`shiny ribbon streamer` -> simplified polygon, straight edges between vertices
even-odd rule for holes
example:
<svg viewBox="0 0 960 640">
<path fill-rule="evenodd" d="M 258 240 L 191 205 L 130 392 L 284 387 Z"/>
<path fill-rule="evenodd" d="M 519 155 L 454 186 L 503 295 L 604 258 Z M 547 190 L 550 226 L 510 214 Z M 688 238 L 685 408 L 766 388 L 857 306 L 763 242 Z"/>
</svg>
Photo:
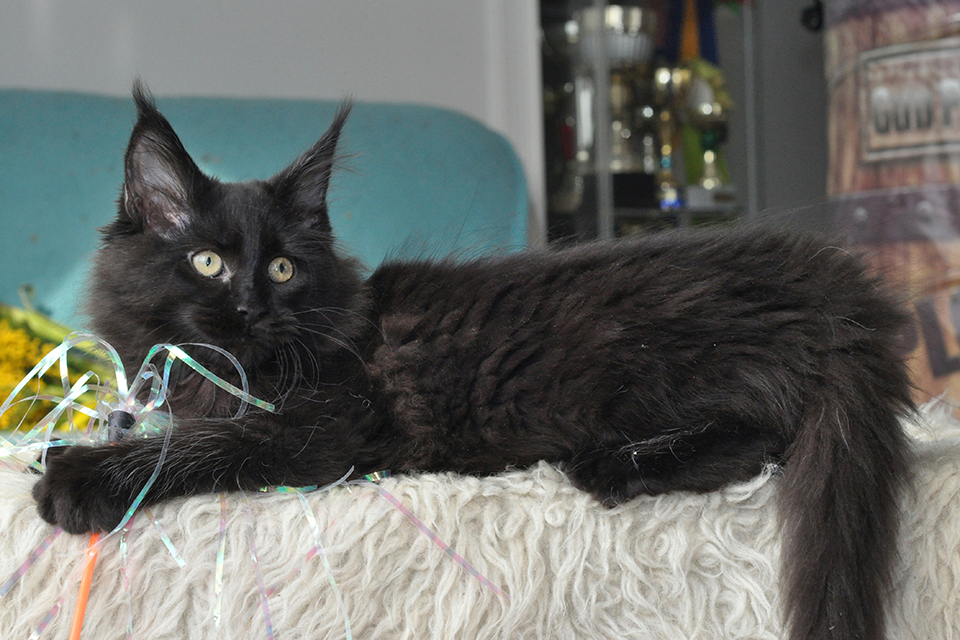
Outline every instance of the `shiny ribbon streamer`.
<svg viewBox="0 0 960 640">
<path fill-rule="evenodd" d="M 270 597 L 302 571 L 314 557 L 320 557 L 339 607 L 344 619 L 345 635 L 346 640 L 353 640 L 349 616 L 333 571 L 323 547 L 322 540 L 322 535 L 315 517 L 306 500 L 298 489 L 287 487 L 278 487 L 277 491 L 283 493 L 296 493 L 299 497 L 309 524 L 311 525 L 315 542 L 301 562 L 290 570 L 280 579 L 266 590 L 266 596 Z M 260 603 L 255 603 L 247 613 L 247 617 L 253 616 Z"/>
<path fill-rule="evenodd" d="M 305 515 L 314 533 L 314 545 L 307 553 L 303 561 L 291 570 L 282 578 L 266 590 L 266 596 L 271 596 L 302 570 L 316 555 L 320 556 L 339 607 L 344 617 L 345 634 L 346 640 L 352 640 L 352 634 L 348 613 L 334 575 L 333 570 L 323 549 L 322 538 L 318 523 L 303 494 L 307 492 L 321 492 L 328 491 L 337 486 L 348 484 L 347 480 L 354 472 L 355 468 L 351 467 L 340 479 L 322 487 L 314 485 L 299 488 L 286 486 L 266 487 L 260 489 L 261 493 L 272 492 L 297 495 L 305 511 Z M 256 603 L 246 615 L 251 616 L 258 605 Z"/>
<path fill-rule="evenodd" d="M 144 507 L 143 512 L 144 514 L 152 524 L 158 533 L 164 545 L 175 561 L 180 568 L 184 567 L 186 563 L 177 550 L 170 538 L 165 532 L 157 519 L 149 508 Z"/>
<path fill-rule="evenodd" d="M 178 359 L 221 388 L 242 400 L 241 405 L 233 419 L 243 416 L 247 403 L 271 412 L 275 411 L 275 405 L 256 398 L 250 395 L 247 377 L 238 360 L 226 351 L 213 345 L 197 343 L 187 346 L 197 346 L 211 349 L 227 358 L 237 370 L 241 379 L 241 389 L 218 377 L 182 350 L 179 346 L 167 344 L 155 345 L 148 353 L 137 380 L 145 381 L 152 378 L 154 380 L 150 399 L 143 409 L 150 410 L 161 407 L 166 399 L 173 362 Z M 111 534 L 120 529 L 133 515 L 158 477 L 167 452 L 172 429 L 165 430 L 165 439 L 160 456 L 154 470 L 128 510 L 124 517 Z M 162 378 L 158 378 L 150 363 L 157 352 L 166 349 L 169 353 L 165 361 Z M 159 524 L 153 519 L 159 531 Z M 168 537 L 164 542 L 168 544 Z"/>
<path fill-rule="evenodd" d="M 238 370 L 242 389 L 223 380 L 198 363 L 179 346 L 163 344 L 157 345 L 150 350 L 132 384 L 128 384 L 125 368 L 116 350 L 104 341 L 86 333 L 71 333 L 57 346 L 44 356 L 16 386 L 0 407 L 0 415 L 16 404 L 43 400 L 53 402 L 56 406 L 15 442 L 0 437 L 0 457 L 14 457 L 40 450 L 42 459 L 28 464 L 43 472 L 46 452 L 49 447 L 77 444 L 81 440 L 51 439 L 52 429 L 64 415 L 69 427 L 79 434 L 72 417 L 75 411 L 92 418 L 82 437 L 95 442 L 107 440 L 108 416 L 112 411 L 122 410 L 135 417 L 131 430 L 143 435 L 151 435 L 170 425 L 170 418 L 157 409 L 166 403 L 170 387 L 170 374 L 175 361 L 180 361 L 241 401 L 236 418 L 244 413 L 248 403 L 270 412 L 275 410 L 274 405 L 251 396 L 246 375 L 239 362 L 232 355 L 216 346 L 202 344 L 192 345 L 210 349 L 224 356 Z M 101 381 L 96 373 L 88 370 L 71 386 L 67 361 L 69 351 L 83 343 L 91 343 L 104 354 L 113 368 L 113 380 Z M 126 535 L 129 531 L 128 524 L 158 476 L 168 449 L 172 428 L 164 430 L 164 442 L 155 469 L 116 528 L 93 545 L 88 553 L 95 553 L 107 538 L 121 530 L 122 571 L 125 571 Z M 35 378 L 39 387 L 42 377 L 58 362 L 63 398 L 38 394 L 18 401 L 17 397 Z M 34 551 L 13 576 L 1 587 L 0 598 L 12 589 L 59 534 L 61 530 L 57 528 Z M 186 564 L 155 518 L 150 515 L 151 520 L 174 559 L 182 567 Z M 65 598 L 63 594 L 34 632 L 32 637 L 38 637 L 61 609 Z M 90 409 L 77 401 L 87 392 L 96 392 L 96 409 Z M 168 352 L 161 371 L 152 361 L 162 349 Z M 132 637 L 132 607 L 128 611 L 127 638 Z M 137 401 L 149 384 L 149 396 L 144 404 Z M 129 582 L 125 575 L 124 579 L 129 599 Z M 22 420 L 15 431 L 19 431 L 23 424 Z"/>
<path fill-rule="evenodd" d="M 66 365 L 66 356 L 69 350 L 82 343 L 92 342 L 103 348 L 117 372 L 117 379 L 118 389 L 123 396 L 126 392 L 127 384 L 126 378 L 123 374 L 123 365 L 115 349 L 104 341 L 90 334 L 80 333 L 71 333 L 62 342 L 43 357 L 40 361 L 18 384 L 0 407 L 0 415 L 8 410 L 16 397 L 34 377 L 40 379 L 56 362 L 61 361 L 61 375 Z M 69 379 L 62 375 L 61 381 L 66 391 L 70 389 Z"/>
<path fill-rule="evenodd" d="M 104 435 L 109 412 L 123 409 L 136 417 L 133 429 L 142 435 L 153 435 L 169 425 L 169 416 L 156 410 L 167 403 L 173 364 L 178 360 L 242 401 L 235 418 L 242 416 L 249 404 L 267 411 L 275 411 L 275 406 L 250 395 L 247 377 L 238 361 L 230 353 L 208 344 L 185 345 L 211 349 L 225 357 L 237 370 L 242 384 L 238 387 L 218 377 L 176 345 L 160 344 L 150 350 L 132 384 L 128 385 L 123 365 L 114 349 L 105 342 L 87 334 L 72 334 L 42 360 L 17 386 L 0 408 L 1 414 L 17 402 L 44 400 L 56 402 L 56 407 L 34 426 L 18 444 L 0 439 L 0 455 L 11 455 L 75 443 L 67 440 L 51 440 L 51 429 L 64 414 L 72 427 L 74 411 L 83 413 L 92 419 L 85 436 Z M 117 385 L 93 383 L 96 374 L 87 371 L 71 388 L 66 365 L 67 354 L 75 345 L 92 341 L 104 351 L 114 368 Z M 509 600 L 509 595 L 491 582 L 433 532 L 393 495 L 377 483 L 390 473 L 380 472 L 365 477 L 360 483 L 372 485 L 383 497 L 470 575 L 502 597 Z M 319 526 L 302 493 L 318 487 L 289 488 L 279 487 L 276 491 L 297 493 L 314 536 L 314 544 L 301 567 L 316 556 L 320 556 L 344 618 L 347 640 L 352 640 L 349 618 L 331 567 L 323 547 Z M 126 574 L 126 548 L 130 521 L 158 476 L 166 456 L 172 429 L 166 427 L 163 431 L 164 442 L 155 469 L 118 525 L 109 535 L 120 531 L 121 565 L 128 602 L 130 598 L 129 578 Z M 64 398 L 40 396 L 24 400 L 13 400 L 32 379 L 43 375 L 59 361 Z M 248 504 L 244 502 L 243 511 L 247 519 L 247 539 L 255 570 L 268 640 L 274 639 L 266 588 L 256 546 L 254 524 Z M 218 628 L 221 621 L 222 586 L 226 524 L 225 496 L 221 495 L 221 530 L 217 557 L 215 619 Z M 10 591 L 59 533 L 57 528 L 1 588 L 0 597 Z M 158 532 L 164 544 L 179 566 L 184 567 L 185 562 L 154 516 L 145 508 L 145 512 Z M 37 638 L 63 606 L 63 595 L 33 633 Z M 78 398 L 89 391 L 98 393 L 97 409 L 93 410 L 78 403 Z M 164 349 L 168 353 L 160 368 L 151 361 Z M 128 607 L 127 639 L 132 638 L 132 607 Z M 345 476 L 325 489 L 344 483 L 352 473 L 352 468 Z M 138 401 L 149 384 L 149 394 L 143 405 Z M 42 432 L 43 442 L 31 442 Z M 297 574 L 298 568 L 287 577 Z"/>
<path fill-rule="evenodd" d="M 215 628 L 219 629 L 221 624 L 223 585 L 223 575 L 225 555 L 226 537 L 226 513 L 227 509 L 226 500 L 226 494 L 222 491 L 219 495 L 220 509 L 220 522 L 217 554 L 216 558 L 214 591 L 215 593 L 214 616 Z"/>
<path fill-rule="evenodd" d="M 128 382 L 125 368 L 115 349 L 104 341 L 90 334 L 72 332 L 62 343 L 50 351 L 16 386 L 0 408 L 0 415 L 16 404 L 44 400 L 56 402 L 56 406 L 19 440 L 29 443 L 45 430 L 49 440 L 49 430 L 65 414 L 69 425 L 73 426 L 73 412 L 78 411 L 92 418 L 99 418 L 100 425 L 97 430 L 102 432 L 109 412 L 115 409 L 124 410 L 135 416 L 134 427 L 140 427 L 151 412 L 166 403 L 173 363 L 180 361 L 224 390 L 241 400 L 240 408 L 234 418 L 241 417 L 249 403 L 267 411 L 275 411 L 275 405 L 250 395 L 248 380 L 238 360 L 226 351 L 213 345 L 199 343 L 188 345 L 209 349 L 222 355 L 236 368 L 241 381 L 241 388 L 229 383 L 210 371 L 185 352 L 181 346 L 160 343 L 150 349 L 131 387 Z M 90 342 L 104 353 L 112 366 L 117 386 L 90 383 L 98 375 L 89 370 L 71 387 L 68 372 L 68 354 L 71 349 Z M 41 377 L 58 362 L 64 394 L 63 398 L 37 395 L 24 399 L 15 399 L 34 378 L 39 384 Z M 91 390 L 98 394 L 98 410 L 92 410 L 76 402 L 79 397 Z M 150 397 L 143 406 L 138 403 L 137 395 L 150 383 Z M 162 366 L 163 374 L 152 362 L 158 353 L 165 350 L 167 354 Z M 17 449 L 4 439 L 1 443 L 6 454 L 16 453 Z M 94 428 L 91 422 L 86 435 L 92 435 Z"/>
<path fill-rule="evenodd" d="M 247 404 L 251 404 L 265 410 L 272 412 L 276 410 L 275 405 L 257 398 L 249 394 L 249 386 L 246 374 L 238 360 L 231 354 L 222 348 L 206 343 L 187 343 L 181 346 L 163 343 L 154 346 L 149 350 L 140 374 L 150 373 L 155 375 L 156 371 L 150 363 L 159 351 L 166 350 L 168 354 L 163 366 L 163 375 L 154 385 L 154 391 L 160 386 L 168 388 L 172 367 L 175 361 L 181 361 L 189 367 L 222 389 L 241 400 L 241 405 L 234 419 L 241 417 L 245 411 Z M 227 359 L 237 371 L 241 380 L 241 389 L 219 377 L 201 364 L 183 350 L 182 346 L 194 346 L 213 350 Z M 155 393 L 156 402 L 151 408 L 162 406 L 165 400 L 165 394 Z M 138 375 L 139 379 L 146 375 Z"/>
<path fill-rule="evenodd" d="M 41 635 L 56 617 L 63 607 L 67 597 L 67 593 L 73 589 L 73 585 L 81 579 L 81 576 L 86 567 L 86 563 L 84 562 L 78 564 L 64 583 L 64 587 L 57 601 L 44 617 L 41 622 L 31 635 L 29 640 L 38 640 Z M 84 559 L 90 551 L 90 547 L 84 553 Z M 102 544 L 103 539 L 101 535 L 100 544 Z"/>
<path fill-rule="evenodd" d="M 228 352 L 213 345 L 198 343 L 187 346 L 196 346 L 210 349 L 226 357 L 237 370 L 241 380 L 242 389 L 235 386 L 215 375 L 183 351 L 179 346 L 166 344 L 155 345 L 149 352 L 138 378 L 139 382 L 153 379 L 150 399 L 142 411 L 148 411 L 162 406 L 166 399 L 173 362 L 178 359 L 205 377 L 222 389 L 238 397 L 242 402 L 233 419 L 241 417 L 245 411 L 246 405 L 251 404 L 270 412 L 276 411 L 275 405 L 256 398 L 250 395 L 247 377 L 240 363 Z M 165 441 L 162 447 L 160 456 L 154 470 L 121 521 L 111 534 L 120 529 L 133 515 L 158 477 L 168 449 L 172 429 L 168 428 L 165 432 Z M 161 378 L 149 364 L 157 352 L 167 349 L 169 355 L 165 361 Z M 169 537 L 163 541 L 170 548 Z M 158 523 L 154 520 L 155 526 L 161 531 Z M 175 559 L 179 555 L 172 549 Z"/>
<path fill-rule="evenodd" d="M 52 608 L 48 612 L 29 638 L 29 640 L 38 640 L 47 627 L 55 618 L 64 604 L 65 596 L 61 596 Z"/>
<path fill-rule="evenodd" d="M 190 357 L 178 346 L 173 345 L 169 347 L 170 355 L 179 359 L 222 389 L 242 400 L 245 404 L 241 404 L 241 412 L 235 417 L 240 417 L 247 403 L 273 413 L 277 409 L 273 404 L 262 400 L 250 395 L 247 378 L 245 372 L 237 359 L 227 351 L 216 346 L 202 343 L 190 343 L 183 346 L 198 346 L 212 349 L 227 358 L 239 373 L 242 383 L 241 389 L 221 379 Z"/>
<path fill-rule="evenodd" d="M 117 409 L 126 411 L 136 416 L 134 427 L 141 426 L 152 411 L 166 403 L 170 382 L 170 375 L 174 362 L 181 361 L 219 387 L 242 401 L 235 418 L 241 416 L 249 403 L 267 411 L 275 411 L 275 405 L 250 395 L 247 377 L 238 360 L 226 351 L 213 345 L 199 343 L 187 345 L 209 349 L 225 357 L 239 373 L 242 389 L 229 383 L 207 369 L 184 351 L 180 345 L 158 344 L 150 349 L 131 387 L 128 382 L 125 368 L 115 349 L 104 341 L 90 334 L 70 333 L 59 346 L 55 346 L 16 386 L 0 408 L 0 415 L 16 404 L 44 400 L 56 402 L 57 406 L 19 439 L 30 444 L 35 437 L 50 428 L 65 414 L 71 427 L 73 411 L 78 411 L 92 418 L 99 418 L 100 426 L 98 430 L 102 432 L 108 412 Z M 113 367 L 116 387 L 112 389 L 111 384 L 94 384 L 90 382 L 98 375 L 91 371 L 86 372 L 71 386 L 68 373 L 68 353 L 79 345 L 91 343 L 105 354 L 106 358 Z M 35 378 L 38 382 L 58 362 L 64 394 L 63 398 L 37 395 L 17 401 L 16 396 Z M 90 409 L 75 401 L 90 390 L 98 394 L 98 410 Z M 141 406 L 137 401 L 137 395 L 150 383 L 150 398 Z M 165 350 L 167 355 L 162 366 L 163 374 L 152 362 L 158 353 Z M 17 447 L 2 439 L 3 455 L 16 453 Z M 86 435 L 92 435 L 92 425 Z"/>
<path fill-rule="evenodd" d="M 469 575 L 498 595 L 509 601 L 510 595 L 483 575 L 470 563 L 452 548 L 418 518 L 397 498 L 378 483 L 392 474 L 386 470 L 365 475 L 362 479 L 346 482 L 347 478 L 354 474 L 352 467 L 341 479 L 320 489 L 327 490 L 339 485 L 348 485 L 373 486 L 385 500 L 404 515 L 409 520 L 429 539 L 441 549 Z M 314 516 L 301 492 L 315 490 L 315 486 L 299 489 L 288 487 L 274 487 L 274 491 L 285 493 L 297 493 L 308 514 L 308 520 L 317 534 L 319 530 Z M 339 602 L 342 603 L 329 562 L 323 553 L 322 558 Z M 266 596 L 272 594 L 290 578 L 302 569 L 302 564 L 290 572 L 278 584 L 266 592 Z M 306 562 L 323 550 L 321 546 L 315 545 L 308 554 Z M 341 605 L 346 623 L 349 624 L 345 605 Z M 348 640 L 352 637 L 348 626 L 347 631 Z M 266 487 L 260 491 L 270 491 Z"/>
<path fill-rule="evenodd" d="M 264 616 L 264 620 L 267 640 L 274 640 L 274 635 L 268 602 L 268 598 L 262 571 L 259 560 L 255 539 L 254 521 L 245 496 L 243 502 L 242 508 L 247 520 L 247 528 L 246 532 L 247 536 L 250 554 L 254 565 L 259 593 L 260 601 Z"/>
<path fill-rule="evenodd" d="M 136 511 L 142 503 L 147 493 L 154 483 L 159 475 L 161 469 L 166 457 L 170 439 L 174 429 L 167 429 L 164 436 L 164 442 L 158 460 L 152 473 L 145 484 L 132 503 L 118 525 L 110 533 L 111 536 L 127 524 L 133 517 Z"/>
<path fill-rule="evenodd" d="M 120 568 L 122 583 L 124 590 L 127 609 L 127 621 L 126 640 L 132 640 L 133 636 L 133 612 L 131 583 L 128 568 L 128 540 L 132 527 L 132 521 L 127 523 L 121 531 L 119 540 L 120 560 Z"/>
<path fill-rule="evenodd" d="M 60 362 L 61 383 L 63 387 L 64 397 L 54 409 L 20 440 L 25 441 L 31 440 L 42 431 L 48 431 L 45 440 L 49 440 L 49 431 L 60 417 L 66 412 L 72 427 L 72 411 L 81 410 L 90 415 L 88 410 L 82 409 L 74 401 L 86 391 L 106 389 L 98 385 L 90 385 L 86 383 L 97 375 L 89 371 L 71 388 L 67 372 L 67 353 L 79 344 L 91 342 L 100 347 L 114 366 L 117 379 L 117 388 L 123 393 L 126 389 L 126 379 L 119 356 L 111 346 L 89 334 L 73 333 L 67 336 L 62 343 L 50 351 L 15 387 L 4 403 L 0 407 L 0 414 L 4 413 L 12 406 L 24 400 L 14 400 L 32 379 L 36 378 L 39 385 L 41 377 L 55 364 Z M 43 397 L 35 397 L 25 400 L 33 402 Z"/>
<path fill-rule="evenodd" d="M 389 477 L 389 472 L 378 472 L 366 476 L 359 483 L 374 487 L 380 494 L 385 499 L 411 521 L 422 533 L 442 550 L 472 577 L 506 600 L 510 599 L 510 595 L 488 579 L 446 543 L 409 510 L 402 502 L 378 483 L 381 478 Z"/>
<path fill-rule="evenodd" d="M 315 555 L 319 555 L 327 575 L 336 600 L 344 618 L 346 640 L 352 640 L 352 634 L 349 616 L 334 575 L 333 571 L 323 547 L 322 540 L 322 535 L 314 513 L 307 502 L 302 492 L 297 490 L 296 494 L 302 506 L 314 536 L 315 545 L 308 553 L 305 563 L 309 561 Z"/>
<path fill-rule="evenodd" d="M 27 571 L 33 565 L 43 552 L 47 550 L 55 540 L 63 531 L 60 527 L 55 527 L 49 535 L 29 554 L 28 558 L 17 570 L 0 588 L 0 598 L 4 597 L 19 581 Z"/>
</svg>

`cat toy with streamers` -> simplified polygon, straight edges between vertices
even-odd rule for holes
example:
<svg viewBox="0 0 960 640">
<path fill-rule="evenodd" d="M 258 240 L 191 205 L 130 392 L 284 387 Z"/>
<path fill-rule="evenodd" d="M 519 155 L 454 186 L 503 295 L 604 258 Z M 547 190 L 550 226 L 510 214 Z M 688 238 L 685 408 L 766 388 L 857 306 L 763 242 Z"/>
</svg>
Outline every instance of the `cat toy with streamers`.
<svg viewBox="0 0 960 640">
<path fill-rule="evenodd" d="M 47 402 L 55 406 L 22 435 L 18 434 L 27 418 L 22 418 L 12 437 L 0 439 L 0 459 L 13 459 L 42 473 L 48 448 L 61 446 L 114 443 L 130 437 L 164 437 L 164 443 L 155 468 L 118 525 L 107 534 L 92 533 L 84 559 L 66 583 L 73 584 L 79 576 L 80 584 L 68 640 L 79 640 L 98 555 L 104 541 L 119 532 L 122 574 L 128 603 L 127 640 L 134 638 L 130 586 L 126 568 L 127 538 L 134 515 L 139 512 L 150 521 L 173 558 L 181 568 L 186 564 L 148 507 L 140 508 L 145 496 L 159 475 L 169 445 L 171 417 L 167 409 L 173 364 L 181 362 L 241 401 L 234 419 L 241 417 L 250 405 L 274 412 L 275 406 L 250 395 L 247 378 L 239 362 L 230 353 L 210 344 L 175 345 L 160 344 L 153 347 L 130 382 L 117 352 L 109 344 L 89 334 L 72 333 L 41 360 L 16 387 L 0 408 L 0 416 L 17 404 Z M 274 487 L 272 491 L 295 494 L 301 503 L 315 543 L 301 564 L 268 589 L 260 565 L 254 535 L 254 521 L 244 500 L 247 542 L 256 573 L 267 640 L 275 638 L 267 599 L 314 557 L 320 557 L 344 620 L 346 640 L 352 640 L 350 619 L 322 545 L 322 533 L 303 494 L 354 484 L 372 487 L 475 580 L 505 599 L 510 597 L 443 541 L 379 482 L 390 475 L 386 470 L 351 482 L 352 467 L 340 480 L 324 487 Z M 234 365 L 241 383 L 238 387 L 216 376 L 184 351 L 184 347 L 214 350 Z M 214 622 L 220 627 L 226 524 L 225 494 L 220 494 L 220 530 L 216 561 Z M 63 531 L 57 526 L 9 579 L 0 586 L 0 599 L 7 595 Z M 71 381 L 68 375 L 68 355 L 76 351 L 87 362 L 93 353 L 99 354 L 100 364 Z M 63 396 L 40 392 L 40 378 L 58 364 Z M 64 592 L 30 637 L 37 639 L 62 609 L 67 596 Z M 18 399 L 20 393 L 35 379 L 38 385 L 38 394 Z M 89 419 L 83 429 L 76 426 L 75 413 Z M 70 430 L 62 434 L 53 430 L 65 421 Z M 93 407 L 84 402 L 92 393 L 97 398 Z M 31 410 L 23 415 L 36 415 Z"/>
<path fill-rule="evenodd" d="M 213 345 L 195 344 L 190 346 L 210 349 L 226 357 L 237 370 L 242 388 L 237 387 L 215 375 L 186 353 L 180 346 L 161 344 L 152 347 L 130 385 L 123 363 L 116 350 L 106 342 L 88 334 L 72 333 L 50 352 L 23 378 L 0 408 L 0 416 L 16 404 L 46 401 L 55 403 L 54 408 L 26 433 L 18 436 L 22 421 L 10 439 L 0 439 L 0 454 L 23 460 L 40 449 L 40 459 L 27 463 L 42 472 L 49 447 L 85 443 L 116 443 L 133 431 L 146 435 L 156 434 L 169 426 L 171 416 L 158 411 L 167 401 L 173 364 L 178 360 L 242 401 L 235 418 L 241 417 L 248 403 L 272 412 L 274 405 L 250 396 L 246 376 L 240 364 L 231 354 Z M 91 535 L 86 555 L 76 604 L 68 638 L 78 640 L 81 633 L 93 575 L 102 538 L 100 531 Z M 99 353 L 104 365 L 112 368 L 111 380 L 100 380 L 98 374 L 90 370 L 72 384 L 68 375 L 68 353 L 82 345 L 86 354 Z M 38 381 L 58 362 L 63 398 L 40 393 L 18 400 L 19 394 L 34 380 Z M 118 525 L 107 537 L 125 528 L 157 477 L 166 454 L 167 440 L 154 471 Z M 73 438 L 52 439 L 53 428 L 64 418 L 72 428 L 74 411 L 91 419 L 85 432 L 72 434 Z M 58 527 L 3 586 L 0 597 L 6 595 L 61 531 Z M 90 408 L 78 400 L 90 392 L 96 393 L 96 407 Z M 153 361 L 164 351 L 168 354 L 159 368 Z M 59 602 L 51 613 L 56 614 L 60 607 Z M 167 439 L 172 430 L 166 429 Z"/>
</svg>

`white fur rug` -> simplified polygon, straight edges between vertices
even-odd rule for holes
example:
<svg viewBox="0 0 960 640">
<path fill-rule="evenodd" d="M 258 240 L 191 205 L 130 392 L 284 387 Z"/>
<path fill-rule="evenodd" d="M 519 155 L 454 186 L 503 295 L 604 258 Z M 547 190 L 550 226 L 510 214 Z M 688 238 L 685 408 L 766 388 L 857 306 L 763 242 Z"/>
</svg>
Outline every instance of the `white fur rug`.
<svg viewBox="0 0 960 640">
<path fill-rule="evenodd" d="M 215 622 L 217 558 L 222 508 L 216 494 L 158 505 L 153 514 L 182 558 L 181 568 L 153 525 L 143 514 L 135 519 L 123 565 L 118 535 L 104 541 L 99 555 L 82 637 L 99 640 L 124 639 L 131 621 L 134 639 L 269 638 L 248 538 L 251 524 L 265 587 L 278 587 L 265 599 L 276 639 L 348 638 L 344 612 L 357 639 L 680 638 L 774 639 L 782 636 L 778 605 L 778 537 L 774 506 L 777 476 L 769 474 L 718 493 L 641 498 L 611 511 L 599 506 L 548 465 L 481 480 L 440 474 L 386 480 L 381 485 L 511 598 L 503 598 L 462 569 L 372 486 L 352 486 L 306 496 L 323 536 L 324 551 L 344 606 L 341 610 L 322 555 L 305 560 L 315 541 L 305 509 L 296 494 L 228 495 L 220 625 Z M 915 487 L 904 500 L 901 557 L 890 615 L 890 639 L 960 638 L 960 430 L 942 409 L 927 409 L 918 433 Z M 66 639 L 88 537 L 61 534 L 0 602 L 0 639 L 29 638 L 61 597 L 63 606 L 39 637 Z M 30 493 L 33 477 L 3 470 L 0 500 L 0 584 L 13 574 L 52 530 L 37 517 Z M 123 566 L 130 580 L 124 589 Z"/>
</svg>

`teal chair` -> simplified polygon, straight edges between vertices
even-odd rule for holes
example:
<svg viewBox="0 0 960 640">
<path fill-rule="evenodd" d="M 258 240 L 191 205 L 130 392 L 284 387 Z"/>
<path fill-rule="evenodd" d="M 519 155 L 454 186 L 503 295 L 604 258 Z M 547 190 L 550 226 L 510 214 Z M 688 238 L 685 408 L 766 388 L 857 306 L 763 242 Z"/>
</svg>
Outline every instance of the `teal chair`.
<svg viewBox="0 0 960 640">
<path fill-rule="evenodd" d="M 445 109 L 409 104 L 357 103 L 344 129 L 339 150 L 343 159 L 333 179 L 329 200 L 331 221 L 341 247 L 372 268 L 385 258 L 433 257 L 454 254 L 463 257 L 521 249 L 526 243 L 527 192 L 520 163 L 506 140 L 469 117 Z M 84 283 L 91 255 L 99 243 L 97 229 L 112 218 L 123 175 L 123 152 L 136 116 L 132 100 L 77 93 L 0 89 L 0 302 L 19 304 L 18 289 L 28 284 L 34 293 L 34 306 L 75 327 L 84 325 L 77 308 L 85 296 Z M 202 169 L 226 181 L 267 178 L 291 162 L 323 134 L 337 107 L 337 102 L 267 99 L 160 98 L 156 102 Z"/>
</svg>

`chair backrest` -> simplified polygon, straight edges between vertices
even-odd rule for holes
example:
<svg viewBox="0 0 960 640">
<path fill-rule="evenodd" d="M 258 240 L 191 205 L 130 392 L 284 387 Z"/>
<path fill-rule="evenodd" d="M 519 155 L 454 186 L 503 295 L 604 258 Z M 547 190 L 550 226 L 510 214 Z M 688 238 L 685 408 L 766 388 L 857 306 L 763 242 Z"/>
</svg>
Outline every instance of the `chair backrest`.
<svg viewBox="0 0 960 640">
<path fill-rule="evenodd" d="M 522 248 L 526 241 L 527 193 L 521 165 L 507 140 L 468 116 L 444 109 L 415 104 L 357 103 L 343 131 L 339 151 L 344 158 L 334 175 L 329 200 L 331 221 L 340 246 L 372 268 L 386 257 L 433 257 L 452 253 L 467 256 Z M 0 89 L 0 302 L 19 303 L 18 288 L 28 283 L 35 293 L 34 305 L 60 320 L 82 327 L 83 319 L 77 316 L 90 256 L 100 242 L 96 229 L 112 219 L 123 174 L 123 154 L 135 117 L 132 100 L 76 93 Z M 158 98 L 158 105 L 202 170 L 225 180 L 266 179 L 286 166 L 320 137 L 332 118 L 338 103 L 271 99 Z"/>
</svg>

